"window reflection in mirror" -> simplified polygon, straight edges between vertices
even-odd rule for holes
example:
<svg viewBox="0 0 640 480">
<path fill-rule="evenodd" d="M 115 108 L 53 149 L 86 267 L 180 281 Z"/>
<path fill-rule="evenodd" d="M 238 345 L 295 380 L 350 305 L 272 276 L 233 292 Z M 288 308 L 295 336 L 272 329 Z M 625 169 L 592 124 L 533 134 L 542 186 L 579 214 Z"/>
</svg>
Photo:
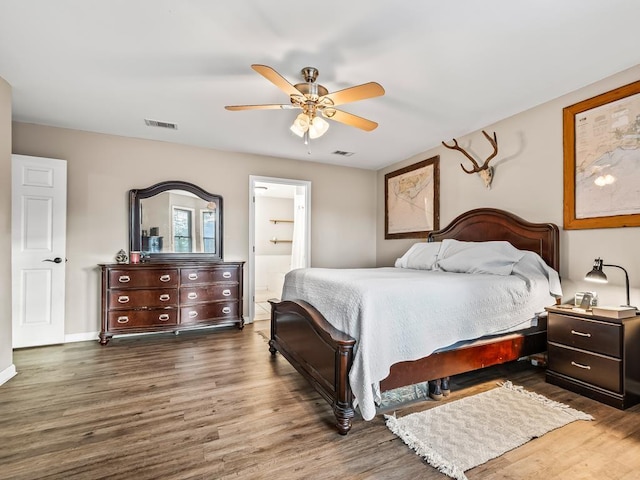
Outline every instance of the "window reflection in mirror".
<svg viewBox="0 0 640 480">
<path fill-rule="evenodd" d="M 200 258 L 205 257 L 214 260 L 222 260 L 222 196 L 207 193 L 198 186 L 185 182 L 171 181 L 160 183 L 144 189 L 130 190 L 130 199 L 131 251 L 141 250 L 149 260 L 183 259 L 195 254 Z"/>
<path fill-rule="evenodd" d="M 215 237 L 216 226 L 215 223 L 216 219 L 215 212 L 209 210 L 205 211 L 202 211 L 202 215 L 201 219 L 202 225 L 202 239 L 203 251 L 206 253 L 216 253 L 215 244 L 216 246 Z"/>
<path fill-rule="evenodd" d="M 173 250 L 177 253 L 192 253 L 194 248 L 193 235 L 193 215 L 194 211 L 190 209 L 172 206 L 173 216 L 172 214 L 173 222 L 172 226 L 173 234 Z"/>
</svg>

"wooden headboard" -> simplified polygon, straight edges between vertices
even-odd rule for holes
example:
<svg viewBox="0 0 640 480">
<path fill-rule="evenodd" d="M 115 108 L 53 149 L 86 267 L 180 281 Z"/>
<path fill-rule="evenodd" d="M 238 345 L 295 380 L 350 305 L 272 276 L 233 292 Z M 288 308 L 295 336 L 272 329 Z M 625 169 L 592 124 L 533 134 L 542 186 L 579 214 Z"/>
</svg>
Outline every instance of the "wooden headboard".
<svg viewBox="0 0 640 480">
<path fill-rule="evenodd" d="M 429 234 L 427 241 L 441 241 L 445 239 L 455 239 L 463 241 L 489 241 L 506 240 L 518 249 L 532 251 L 540 255 L 550 267 L 559 272 L 559 229 L 554 223 L 532 223 L 506 211 L 490 208 L 479 208 L 463 213 L 456 218 L 447 226 Z"/>
</svg>

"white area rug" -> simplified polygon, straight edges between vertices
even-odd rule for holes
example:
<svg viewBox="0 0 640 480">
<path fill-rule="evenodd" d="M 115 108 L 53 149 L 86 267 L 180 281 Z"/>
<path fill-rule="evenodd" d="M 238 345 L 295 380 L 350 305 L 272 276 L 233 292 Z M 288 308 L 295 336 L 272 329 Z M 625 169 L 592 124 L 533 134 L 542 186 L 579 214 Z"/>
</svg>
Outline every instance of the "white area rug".
<svg viewBox="0 0 640 480">
<path fill-rule="evenodd" d="M 431 465 L 448 476 L 458 480 L 467 480 L 464 472 L 544 434 L 577 420 L 593 420 L 592 416 L 513 385 L 508 381 L 498 388 L 435 407 L 426 411 L 412 414 L 399 418 L 385 414 L 387 427 Z"/>
</svg>

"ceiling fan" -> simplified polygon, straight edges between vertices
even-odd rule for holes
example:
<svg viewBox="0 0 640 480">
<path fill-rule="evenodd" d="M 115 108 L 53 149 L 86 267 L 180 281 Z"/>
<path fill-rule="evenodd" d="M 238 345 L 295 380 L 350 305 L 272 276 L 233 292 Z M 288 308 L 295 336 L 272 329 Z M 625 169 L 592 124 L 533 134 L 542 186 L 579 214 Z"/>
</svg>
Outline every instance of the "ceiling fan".
<svg viewBox="0 0 640 480">
<path fill-rule="evenodd" d="M 381 85 L 375 82 L 371 82 L 330 93 L 325 87 L 317 83 L 318 70 L 313 67 L 306 67 L 301 70 L 305 83 L 300 83 L 293 85 L 271 67 L 265 65 L 253 64 L 252 68 L 290 96 L 290 104 L 241 105 L 225 106 L 227 110 L 235 111 L 257 109 L 301 109 L 302 113 L 297 116 L 291 128 L 294 133 L 303 138 L 306 144 L 312 139 L 322 136 L 329 129 L 329 124 L 322 117 L 326 118 L 367 131 L 372 131 L 378 126 L 376 122 L 336 109 L 335 106 L 384 95 L 385 91 Z"/>
</svg>

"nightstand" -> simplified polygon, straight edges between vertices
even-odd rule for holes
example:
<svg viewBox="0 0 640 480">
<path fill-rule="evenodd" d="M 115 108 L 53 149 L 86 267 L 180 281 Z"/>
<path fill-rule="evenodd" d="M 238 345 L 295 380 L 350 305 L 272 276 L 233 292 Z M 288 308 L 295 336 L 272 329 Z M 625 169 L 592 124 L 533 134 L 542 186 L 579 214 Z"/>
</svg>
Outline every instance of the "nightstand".
<svg viewBox="0 0 640 480">
<path fill-rule="evenodd" d="M 622 319 L 616 319 L 594 315 L 589 312 L 578 312 L 569 308 L 549 307 L 547 334 L 548 354 L 548 366 L 546 374 L 546 381 L 620 409 L 625 409 L 640 402 L 640 316 Z"/>
</svg>

